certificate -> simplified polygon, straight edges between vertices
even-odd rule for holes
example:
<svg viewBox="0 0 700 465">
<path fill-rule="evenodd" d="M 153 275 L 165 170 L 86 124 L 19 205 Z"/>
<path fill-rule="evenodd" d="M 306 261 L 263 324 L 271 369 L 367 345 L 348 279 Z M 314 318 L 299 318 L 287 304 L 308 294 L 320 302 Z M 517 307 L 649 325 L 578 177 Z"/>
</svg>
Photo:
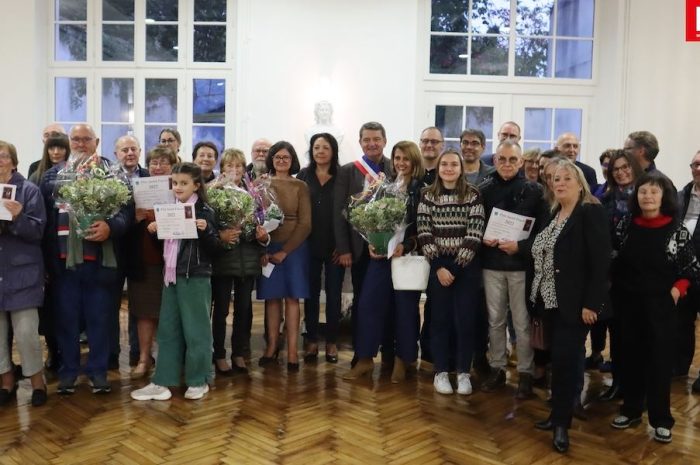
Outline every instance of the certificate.
<svg viewBox="0 0 700 465">
<path fill-rule="evenodd" d="M 180 204 L 176 204 L 154 205 L 154 209 L 157 226 L 157 235 L 159 239 L 197 239 L 196 218 L 194 212 L 195 205 L 191 203 Z"/>
<path fill-rule="evenodd" d="M 136 209 L 153 209 L 154 204 L 168 204 L 174 202 L 174 196 L 172 192 L 171 176 L 156 176 L 152 177 L 135 178 L 131 180 Z"/>
<path fill-rule="evenodd" d="M 483 238 L 487 240 L 518 241 L 528 239 L 534 225 L 535 217 L 529 217 L 513 213 L 493 207 Z"/>
<path fill-rule="evenodd" d="M 9 184 L 0 184 L 0 192 L 1 196 L 0 205 L 0 220 L 12 221 L 13 217 L 11 213 L 6 209 L 4 204 L 4 200 L 15 200 L 16 190 L 16 186 Z"/>
</svg>

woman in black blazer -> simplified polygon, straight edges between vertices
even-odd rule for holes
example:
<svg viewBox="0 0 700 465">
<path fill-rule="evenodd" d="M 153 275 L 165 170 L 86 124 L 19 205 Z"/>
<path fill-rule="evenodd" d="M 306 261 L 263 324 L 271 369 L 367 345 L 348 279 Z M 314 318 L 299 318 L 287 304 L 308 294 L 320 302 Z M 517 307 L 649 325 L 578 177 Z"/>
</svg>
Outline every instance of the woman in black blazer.
<svg viewBox="0 0 700 465">
<path fill-rule="evenodd" d="M 535 238 L 532 248 L 533 266 L 529 294 L 530 304 L 549 321 L 551 330 L 552 384 L 552 408 L 549 418 L 536 424 L 537 429 L 554 430 L 553 447 L 563 454 L 569 447 L 568 429 L 571 423 L 578 373 L 579 359 L 585 343 L 588 327 L 596 321 L 608 302 L 608 277 L 611 249 L 607 217 L 604 209 L 592 195 L 581 170 L 568 160 L 555 161 L 552 183 L 554 198 L 552 208 L 553 217 Z"/>
</svg>

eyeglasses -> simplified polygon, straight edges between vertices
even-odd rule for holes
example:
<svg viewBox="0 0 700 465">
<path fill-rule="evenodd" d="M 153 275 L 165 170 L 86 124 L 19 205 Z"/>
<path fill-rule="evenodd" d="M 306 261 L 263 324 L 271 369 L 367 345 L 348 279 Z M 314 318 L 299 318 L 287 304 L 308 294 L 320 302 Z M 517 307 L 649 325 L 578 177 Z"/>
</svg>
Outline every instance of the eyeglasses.
<svg viewBox="0 0 700 465">
<path fill-rule="evenodd" d="M 171 166 L 171 165 L 170 161 L 164 160 L 153 160 L 149 162 L 148 166 L 151 167 L 164 167 Z"/>
<path fill-rule="evenodd" d="M 612 172 L 615 173 L 622 171 L 628 171 L 631 169 L 631 165 L 627 164 L 625 164 L 617 167 L 613 167 Z"/>
<path fill-rule="evenodd" d="M 276 161 L 281 162 L 287 162 L 291 161 L 291 157 L 287 156 L 275 156 L 272 158 Z"/>
<path fill-rule="evenodd" d="M 421 144 L 426 145 L 437 145 L 443 142 L 443 140 L 433 139 L 420 139 Z"/>
<path fill-rule="evenodd" d="M 92 137 L 72 137 L 70 138 L 71 142 L 82 144 L 88 143 L 94 140 L 94 138 Z"/>
<path fill-rule="evenodd" d="M 495 161 L 500 164 L 504 164 L 509 163 L 507 164 L 515 165 L 518 163 L 519 159 L 518 157 L 507 157 L 509 158 L 503 157 L 496 157 Z"/>
<path fill-rule="evenodd" d="M 688 166 L 692 169 L 700 169 L 700 162 L 695 162 L 693 163 L 692 163 Z"/>
<path fill-rule="evenodd" d="M 467 140 L 463 140 L 459 142 L 461 146 L 470 147 L 479 147 L 482 145 L 480 141 L 478 140 L 470 140 L 472 141 Z"/>
<path fill-rule="evenodd" d="M 168 144 L 175 143 L 177 140 L 173 138 L 168 138 L 170 139 L 160 139 L 160 143 L 163 144 Z"/>
</svg>

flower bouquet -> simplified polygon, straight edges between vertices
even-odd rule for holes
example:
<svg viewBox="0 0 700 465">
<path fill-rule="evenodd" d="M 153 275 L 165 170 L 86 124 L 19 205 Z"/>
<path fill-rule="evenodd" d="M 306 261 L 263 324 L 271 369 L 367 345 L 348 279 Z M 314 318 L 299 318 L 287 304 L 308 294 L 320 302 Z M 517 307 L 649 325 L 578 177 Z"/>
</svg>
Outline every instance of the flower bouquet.
<svg viewBox="0 0 700 465">
<path fill-rule="evenodd" d="M 249 193 L 253 198 L 255 205 L 255 214 L 256 224 L 262 225 L 265 230 L 269 233 L 278 228 L 284 222 L 284 214 L 277 202 L 276 196 L 271 188 L 271 179 L 265 175 L 259 177 L 252 181 L 247 173 L 244 179 Z"/>
<path fill-rule="evenodd" d="M 132 195 L 127 179 L 117 166 L 111 167 L 107 164 L 96 154 L 88 157 L 71 155 L 65 167 L 58 173 L 56 186 L 57 192 L 57 204 L 63 209 L 68 211 L 70 220 L 78 237 L 84 238 L 89 228 L 95 221 L 107 219 L 116 214 L 122 207 L 128 203 Z"/>
<path fill-rule="evenodd" d="M 371 185 L 368 189 L 352 199 L 347 212 L 348 221 L 359 234 L 373 247 L 376 254 L 381 255 L 387 255 L 389 242 L 403 227 L 406 213 L 406 195 L 400 192 L 400 186 L 395 183 L 391 183 L 382 180 Z"/>
<path fill-rule="evenodd" d="M 209 204 L 214 210 L 217 216 L 217 221 L 222 228 L 229 228 L 242 227 L 248 224 L 254 224 L 255 220 L 255 204 L 253 198 L 249 193 L 230 182 L 220 182 L 208 188 L 207 193 Z"/>
</svg>

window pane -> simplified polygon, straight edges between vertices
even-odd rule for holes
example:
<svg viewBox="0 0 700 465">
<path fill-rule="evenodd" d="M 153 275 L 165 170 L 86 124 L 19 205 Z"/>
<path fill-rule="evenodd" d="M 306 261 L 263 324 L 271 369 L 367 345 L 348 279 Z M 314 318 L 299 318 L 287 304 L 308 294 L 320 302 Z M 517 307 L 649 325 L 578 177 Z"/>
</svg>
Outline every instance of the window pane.
<svg viewBox="0 0 700 465">
<path fill-rule="evenodd" d="M 458 139 L 464 126 L 462 121 L 463 111 L 463 107 L 459 106 L 436 106 L 435 119 L 435 126 L 439 128 L 445 138 L 454 138 Z"/>
<path fill-rule="evenodd" d="M 87 120 L 87 109 L 86 78 L 75 78 L 59 77 L 55 79 L 55 120 L 62 121 L 83 122 Z"/>
<path fill-rule="evenodd" d="M 62 21 L 85 21 L 87 18 L 87 0 L 56 0 L 56 19 Z"/>
<path fill-rule="evenodd" d="M 551 55 L 552 39 L 522 39 L 518 38 L 516 41 L 515 64 L 515 76 L 545 77 L 551 77 L 552 71 Z"/>
<path fill-rule="evenodd" d="M 553 24 L 554 0 L 518 0 L 516 14 L 516 30 L 518 34 L 527 35 L 553 35 Z"/>
<path fill-rule="evenodd" d="M 114 153 L 115 142 L 120 137 L 126 135 L 133 135 L 133 126 L 129 125 L 113 125 L 103 124 L 101 128 L 101 139 L 102 155 L 112 161 L 116 161 L 116 157 Z"/>
<path fill-rule="evenodd" d="M 146 92 L 145 105 L 145 121 L 151 123 L 156 122 L 169 123 L 177 121 L 177 79 L 146 79 L 145 88 Z"/>
<path fill-rule="evenodd" d="M 552 109 L 548 108 L 525 108 L 525 120 L 524 129 L 527 140 L 551 140 L 552 138 L 551 130 L 552 120 Z"/>
<path fill-rule="evenodd" d="M 493 132 L 493 107 L 468 107 L 466 109 L 466 121 L 465 128 L 478 129 L 484 132 L 487 139 L 491 139 Z"/>
<path fill-rule="evenodd" d="M 103 40 L 102 61 L 134 61 L 134 25 L 125 25 L 103 24 Z"/>
<path fill-rule="evenodd" d="M 471 17 L 472 21 L 472 32 L 483 34 L 490 33 L 499 34 L 508 33 L 510 29 L 510 0 L 473 0 Z"/>
<path fill-rule="evenodd" d="M 134 21 L 134 0 L 103 0 L 102 5 L 103 9 L 102 16 L 104 21 Z"/>
<path fill-rule="evenodd" d="M 442 74 L 466 74 L 467 68 L 467 50 L 468 38 L 464 37 L 442 36 L 431 36 L 430 59 L 430 72 Z"/>
<path fill-rule="evenodd" d="M 468 0 L 432 0 L 431 19 L 431 31 L 442 32 L 468 32 Z"/>
<path fill-rule="evenodd" d="M 226 26 L 194 26 L 194 62 L 226 62 Z"/>
<path fill-rule="evenodd" d="M 146 57 L 147 61 L 178 61 L 178 25 L 148 25 L 146 29 L 147 34 L 146 41 Z"/>
<path fill-rule="evenodd" d="M 104 78 L 102 81 L 102 116 L 101 118 L 103 122 L 133 122 L 134 100 L 133 91 L 134 93 L 134 80 L 130 78 Z"/>
<path fill-rule="evenodd" d="M 502 36 L 497 37 L 485 36 L 474 36 L 472 39 L 472 46 L 471 75 L 508 75 L 508 37 Z"/>
<path fill-rule="evenodd" d="M 193 79 L 193 122 L 198 123 L 225 123 L 225 79 Z"/>
<path fill-rule="evenodd" d="M 87 34 L 87 27 L 84 25 L 78 25 L 60 24 L 56 26 L 55 57 L 56 61 L 86 61 Z"/>
<path fill-rule="evenodd" d="M 171 0 L 147 0 L 146 14 L 147 22 L 150 20 L 155 21 L 178 21 L 178 2 Z"/>
<path fill-rule="evenodd" d="M 557 8 L 557 34 L 561 36 L 588 37 L 593 38 L 594 16 L 594 0 L 559 0 Z"/>
<path fill-rule="evenodd" d="M 593 42 L 589 40 L 557 40 L 556 61 L 555 77 L 560 78 L 569 78 L 590 79 L 592 76 L 592 66 Z"/>
<path fill-rule="evenodd" d="M 198 22 L 200 21 L 205 22 L 226 22 L 226 0 L 196 0 L 194 7 L 194 20 Z"/>
<path fill-rule="evenodd" d="M 556 139 L 560 135 L 566 132 L 571 132 L 575 134 L 580 138 L 582 121 L 582 109 L 555 109 L 554 116 L 555 114 L 554 125 L 554 136 Z"/>
<path fill-rule="evenodd" d="M 193 146 L 200 141 L 211 141 L 216 145 L 220 155 L 225 146 L 224 135 L 224 127 L 216 126 L 193 126 L 192 136 L 193 138 Z M 218 167 L 218 160 L 217 165 Z"/>
</svg>

